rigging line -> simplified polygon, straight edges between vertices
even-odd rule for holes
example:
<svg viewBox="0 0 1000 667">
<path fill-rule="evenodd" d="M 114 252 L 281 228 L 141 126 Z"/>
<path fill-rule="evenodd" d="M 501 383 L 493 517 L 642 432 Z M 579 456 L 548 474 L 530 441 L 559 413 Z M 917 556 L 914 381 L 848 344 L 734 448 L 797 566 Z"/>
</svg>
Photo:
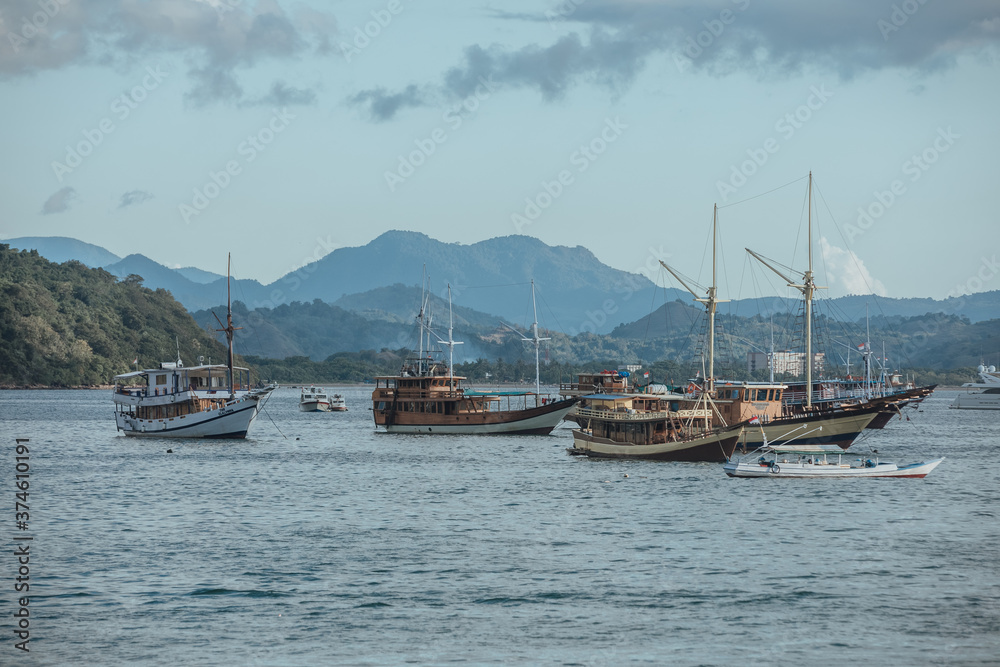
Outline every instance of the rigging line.
<svg viewBox="0 0 1000 667">
<path fill-rule="evenodd" d="M 265 414 L 274 426 L 279 433 L 283 438 L 288 439 L 286 435 L 282 432 L 267 410 L 266 406 L 261 408 L 261 411 L 265 413 Z"/>
<path fill-rule="evenodd" d="M 530 280 L 529 282 L 525 282 L 505 284 L 489 285 L 465 286 L 462 287 L 463 290 L 470 289 L 478 289 L 495 288 L 504 287 L 521 286 L 530 285 Z"/>
<path fill-rule="evenodd" d="M 547 302 L 541 290 L 537 290 L 536 294 L 541 300 L 547 309 L 548 309 L 549 313 L 559 328 L 558 330 L 568 336 L 567 332 L 562 326 L 551 307 Z"/>
<path fill-rule="evenodd" d="M 837 223 L 830 208 L 817 184 L 816 188 L 820 198 L 830 215 L 836 229 L 849 253 L 858 273 L 875 303 L 888 331 L 895 336 L 897 340 L 901 338 L 900 332 L 894 328 L 885 313 L 880 300 L 868 282 L 863 272 L 856 254 L 850 250 L 850 246 L 845 237 L 843 231 Z M 904 351 L 903 355 L 910 366 L 913 366 L 913 362 L 908 353 Z"/>
<path fill-rule="evenodd" d="M 719 206 L 719 209 L 727 208 L 741 204 L 766 195 L 794 184 L 807 178 L 807 176 L 803 176 L 781 186 L 779 186 L 773 189 L 736 202 L 722 206 Z"/>
</svg>

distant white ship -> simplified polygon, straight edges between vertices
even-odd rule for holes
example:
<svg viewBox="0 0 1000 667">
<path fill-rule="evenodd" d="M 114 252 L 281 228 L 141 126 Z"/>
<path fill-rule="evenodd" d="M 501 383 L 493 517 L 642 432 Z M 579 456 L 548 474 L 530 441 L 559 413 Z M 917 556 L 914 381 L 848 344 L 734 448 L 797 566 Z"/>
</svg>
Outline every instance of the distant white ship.
<svg viewBox="0 0 1000 667">
<path fill-rule="evenodd" d="M 974 383 L 967 383 L 962 385 L 968 392 L 959 395 L 949 407 L 955 409 L 967 409 L 1000 410 L 1000 377 L 995 366 L 988 366 L 980 365 L 977 369 L 982 382 Z"/>
</svg>

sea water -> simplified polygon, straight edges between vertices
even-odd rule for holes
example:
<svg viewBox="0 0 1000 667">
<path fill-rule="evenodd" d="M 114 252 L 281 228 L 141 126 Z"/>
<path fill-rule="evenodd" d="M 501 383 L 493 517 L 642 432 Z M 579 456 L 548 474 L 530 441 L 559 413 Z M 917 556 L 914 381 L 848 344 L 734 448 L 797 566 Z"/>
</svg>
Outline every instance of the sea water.
<svg viewBox="0 0 1000 667">
<path fill-rule="evenodd" d="M 115 431 L 111 391 L 3 391 L 0 403 L 0 664 L 174 665 L 179 664 L 295 665 L 500 664 L 583 665 L 660 664 L 996 664 L 1000 659 L 1000 495 L 996 473 L 1000 412 L 948 410 L 956 392 L 940 391 L 853 447 L 863 457 L 874 447 L 882 459 L 904 463 L 948 457 L 927 479 L 730 479 L 719 464 L 601 461 L 568 456 L 572 431 L 565 425 L 548 436 L 418 436 L 375 433 L 368 388 L 344 388 L 348 413 L 299 413 L 297 389 L 275 392 L 246 440 L 220 441 L 127 438 Z M 14 537 L 30 540 L 30 653 L 16 649 L 19 601 Z M 18 531 L 15 521 L 15 438 L 30 438 L 29 528 Z"/>
</svg>

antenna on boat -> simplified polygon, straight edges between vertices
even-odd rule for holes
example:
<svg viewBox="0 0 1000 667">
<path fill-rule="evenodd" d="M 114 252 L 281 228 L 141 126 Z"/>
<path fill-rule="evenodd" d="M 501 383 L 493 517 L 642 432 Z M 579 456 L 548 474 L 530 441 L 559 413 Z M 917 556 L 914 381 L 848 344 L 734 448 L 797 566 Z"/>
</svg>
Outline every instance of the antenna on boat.
<svg viewBox="0 0 1000 667">
<path fill-rule="evenodd" d="M 176 367 L 182 367 L 182 361 L 180 356 L 179 347 L 179 337 L 175 336 L 176 354 Z"/>
<path fill-rule="evenodd" d="M 227 324 L 223 326 L 222 322 L 213 311 L 213 315 L 223 328 L 216 331 L 227 333 L 228 351 L 227 362 L 230 399 L 235 398 L 234 381 L 234 350 L 233 345 L 234 335 L 234 331 L 243 328 L 233 326 L 231 302 L 231 289 L 230 285 L 231 263 L 231 252 L 227 260 Z"/>
<path fill-rule="evenodd" d="M 805 365 L 806 371 L 806 409 L 811 411 L 812 403 L 812 369 L 813 365 L 812 352 L 812 301 L 815 290 L 827 288 L 815 285 L 813 274 L 811 213 L 812 191 L 812 174 L 810 170 L 809 175 L 808 206 L 808 268 L 802 275 L 802 285 L 773 266 L 764 258 L 750 249 L 745 249 L 748 253 L 787 282 L 788 286 L 798 289 L 803 294 L 805 301 L 806 353 Z"/>
</svg>

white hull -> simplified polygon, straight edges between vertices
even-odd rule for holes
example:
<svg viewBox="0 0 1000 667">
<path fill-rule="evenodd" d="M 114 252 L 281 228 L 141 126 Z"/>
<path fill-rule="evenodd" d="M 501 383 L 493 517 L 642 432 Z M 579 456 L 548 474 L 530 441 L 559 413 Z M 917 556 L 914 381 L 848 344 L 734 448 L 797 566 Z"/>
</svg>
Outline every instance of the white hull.
<svg viewBox="0 0 1000 667">
<path fill-rule="evenodd" d="M 1000 394 L 966 393 L 968 394 L 960 394 L 949 407 L 955 409 L 1000 410 Z"/>
<path fill-rule="evenodd" d="M 550 430 L 559 424 L 573 406 L 571 405 L 563 409 L 515 421 L 491 423 L 444 425 L 440 424 L 418 425 L 403 425 L 395 424 L 381 427 L 388 433 L 404 433 L 415 434 L 426 433 L 456 435 L 471 435 L 500 434 L 539 430 Z"/>
<path fill-rule="evenodd" d="M 299 410 L 305 412 L 328 412 L 332 410 L 329 402 L 319 401 L 307 401 L 299 403 Z"/>
<path fill-rule="evenodd" d="M 124 412 L 116 412 L 117 428 L 128 436 L 171 438 L 243 438 L 255 420 L 259 411 L 270 394 L 271 388 L 253 393 L 226 403 L 223 408 L 164 419 L 138 419 Z"/>
<path fill-rule="evenodd" d="M 880 462 L 871 467 L 851 467 L 847 464 L 827 463 L 810 463 L 802 461 L 779 461 L 773 465 L 762 465 L 756 461 L 748 462 L 740 462 L 732 461 L 724 464 L 723 468 L 727 475 L 734 477 L 814 478 L 881 477 L 923 478 L 945 459 L 942 458 L 931 461 L 900 466 L 896 464 Z"/>
</svg>

